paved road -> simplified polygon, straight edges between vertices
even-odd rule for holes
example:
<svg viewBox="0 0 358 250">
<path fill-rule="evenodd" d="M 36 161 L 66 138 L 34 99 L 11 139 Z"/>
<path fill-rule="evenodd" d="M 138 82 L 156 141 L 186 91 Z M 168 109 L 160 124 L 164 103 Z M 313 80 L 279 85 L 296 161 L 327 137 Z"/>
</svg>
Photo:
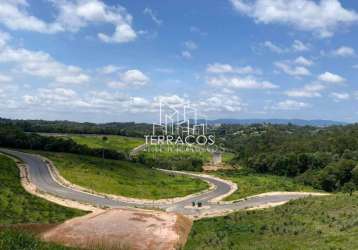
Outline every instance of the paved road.
<svg viewBox="0 0 358 250">
<path fill-rule="evenodd" d="M 124 201 L 115 200 L 107 197 L 103 197 L 71 189 L 58 184 L 52 177 L 46 164 L 42 159 L 34 155 L 17 151 L 0 148 L 0 152 L 17 157 L 26 163 L 31 181 L 40 190 L 59 197 L 93 205 L 103 207 L 109 207 L 113 208 L 118 207 L 131 207 L 152 208 L 154 207 L 177 212 L 191 216 L 201 216 L 204 214 L 209 214 L 215 212 L 223 212 L 243 209 L 251 207 L 264 205 L 268 203 L 283 202 L 304 197 L 308 194 L 283 194 L 261 197 L 253 197 L 245 200 L 230 204 L 223 204 L 211 203 L 210 200 L 223 195 L 227 193 L 231 190 L 230 185 L 216 178 L 204 177 L 197 177 L 207 181 L 214 185 L 216 188 L 208 192 L 170 204 L 144 204 L 137 204 Z M 192 201 L 198 201 L 202 202 L 203 208 L 198 208 L 192 207 Z"/>
</svg>

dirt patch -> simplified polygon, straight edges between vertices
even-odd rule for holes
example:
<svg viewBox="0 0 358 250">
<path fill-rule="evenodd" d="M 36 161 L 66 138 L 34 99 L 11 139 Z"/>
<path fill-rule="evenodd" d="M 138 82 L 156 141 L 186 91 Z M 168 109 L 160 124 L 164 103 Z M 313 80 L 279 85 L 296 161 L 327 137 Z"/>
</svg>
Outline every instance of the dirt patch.
<svg viewBox="0 0 358 250">
<path fill-rule="evenodd" d="M 133 249 L 149 249 L 162 250 L 177 249 L 184 245 L 186 241 L 192 225 L 192 221 L 184 216 L 174 213 L 169 213 L 158 211 L 152 211 L 136 209 L 112 209 L 104 211 L 97 212 L 78 218 L 70 220 L 44 233 L 42 236 L 43 240 L 54 242 L 68 246 L 84 248 L 91 248 L 94 246 L 100 246 L 104 248 Z"/>
<path fill-rule="evenodd" d="M 215 165 L 207 164 L 209 165 L 205 165 L 202 167 L 205 172 L 213 172 L 221 170 L 232 170 L 235 168 L 230 165 L 224 164 Z"/>
</svg>

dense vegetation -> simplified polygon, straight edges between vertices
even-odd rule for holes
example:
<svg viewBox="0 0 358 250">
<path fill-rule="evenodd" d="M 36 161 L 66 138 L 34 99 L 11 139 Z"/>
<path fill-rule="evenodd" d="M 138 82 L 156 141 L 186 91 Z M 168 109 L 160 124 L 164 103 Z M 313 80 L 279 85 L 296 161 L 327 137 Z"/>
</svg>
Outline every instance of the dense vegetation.
<svg viewBox="0 0 358 250">
<path fill-rule="evenodd" d="M 41 241 L 34 235 L 30 233 L 18 231 L 8 230 L 3 230 L 5 231 L 0 231 L 0 249 L 3 250 L 77 250 L 74 248 L 70 248 L 61 246 L 54 244 L 48 243 Z"/>
<path fill-rule="evenodd" d="M 0 224 L 32 223 L 57 223 L 76 216 L 82 215 L 85 213 L 78 210 L 66 208 L 47 201 L 37 197 L 32 196 L 23 189 L 20 183 L 19 171 L 14 161 L 0 154 Z"/>
<path fill-rule="evenodd" d="M 91 148 L 86 145 L 77 144 L 76 142 L 69 138 L 53 137 L 43 136 L 36 134 L 25 133 L 20 129 L 12 126 L 6 125 L 0 125 L 0 147 L 6 147 L 26 149 L 39 150 L 51 151 L 58 152 L 65 152 L 81 154 L 108 158 L 111 159 L 125 159 L 126 155 L 125 153 L 110 149 Z"/>
<path fill-rule="evenodd" d="M 206 152 L 199 152 L 185 151 L 185 146 L 163 145 L 152 145 L 138 155 L 135 160 L 147 166 L 155 167 L 165 169 L 177 170 L 194 171 L 202 171 L 202 167 L 204 163 L 210 161 L 210 153 Z M 157 148 L 160 147 L 160 150 Z"/>
<path fill-rule="evenodd" d="M 0 118 L 0 125 L 9 125 L 13 127 L 15 126 L 26 132 L 58 133 L 81 134 L 97 134 L 118 135 L 135 137 L 139 137 L 143 138 L 144 135 L 150 133 L 153 127 L 149 124 L 128 122 L 129 123 L 110 123 L 102 124 L 73 122 L 67 121 L 55 121 L 33 120 L 16 120 L 4 119 Z"/>
<path fill-rule="evenodd" d="M 157 167 L 157 168 L 177 170 L 190 171 L 202 171 L 203 165 L 212 162 L 212 153 L 204 150 L 197 147 L 196 151 L 189 147 L 185 145 L 153 145 L 142 152 L 134 159 L 148 166 Z M 223 152 L 223 160 L 225 163 L 229 163 L 235 155 L 229 152 Z M 159 147 L 162 149 L 159 152 L 157 149 L 155 149 Z"/>
<path fill-rule="evenodd" d="M 336 126 L 324 128 L 310 127 L 301 127 L 290 125 L 264 125 L 242 126 L 228 125 L 220 127 L 217 131 L 225 145 L 234 149 L 237 153 L 236 161 L 243 166 L 248 167 L 260 173 L 268 173 L 278 175 L 293 177 L 305 184 L 311 185 L 316 188 L 328 191 L 337 191 L 341 190 L 350 191 L 358 187 L 358 170 L 357 166 L 358 158 L 358 125 Z"/>
<path fill-rule="evenodd" d="M 156 199 L 178 197 L 187 195 L 204 190 L 208 187 L 207 183 L 197 179 L 186 176 L 169 174 L 153 169 L 144 166 L 140 164 L 127 161 L 109 160 L 104 160 L 99 158 L 79 155 L 59 153 L 37 152 L 53 161 L 56 166 L 63 177 L 71 182 L 84 187 L 92 189 L 96 191 L 104 193 L 120 195 L 128 197 L 150 199 Z"/>
<path fill-rule="evenodd" d="M 326 249 L 358 249 L 358 194 L 353 194 L 352 196 L 339 194 L 323 197 L 314 197 L 292 201 L 285 205 L 269 209 L 256 211 L 246 211 L 234 213 L 227 216 L 200 220 L 195 222 L 191 232 L 185 249 L 205 250 L 216 249 L 230 249 L 255 250 L 259 249 L 264 250 L 268 249 L 275 250 L 298 249 L 302 250 L 309 249 L 325 250 Z"/>
<path fill-rule="evenodd" d="M 226 198 L 226 200 L 235 200 L 243 198 L 254 195 L 261 194 L 266 192 L 285 191 L 303 191 L 307 192 L 315 190 L 312 187 L 303 185 L 291 178 L 283 176 L 279 176 L 268 174 L 262 174 L 256 173 L 251 170 L 247 169 L 242 169 L 239 171 L 226 171 L 218 172 L 215 174 L 221 178 L 230 180 L 237 184 L 238 188 L 233 194 Z"/>
</svg>

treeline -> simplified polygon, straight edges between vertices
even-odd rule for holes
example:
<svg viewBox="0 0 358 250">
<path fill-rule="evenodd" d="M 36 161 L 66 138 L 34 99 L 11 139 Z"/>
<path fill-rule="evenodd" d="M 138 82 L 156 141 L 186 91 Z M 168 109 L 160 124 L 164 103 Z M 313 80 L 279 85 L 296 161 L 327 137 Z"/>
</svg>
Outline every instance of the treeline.
<svg viewBox="0 0 358 250">
<path fill-rule="evenodd" d="M 297 154 L 293 153 L 281 154 L 274 154 L 265 153 L 250 157 L 244 161 L 246 166 L 253 169 L 257 172 L 262 173 L 269 173 L 277 175 L 281 175 L 295 178 L 306 185 L 310 185 L 316 188 L 330 192 L 335 191 L 348 191 L 356 189 L 358 186 L 358 151 L 348 151 L 340 157 L 326 153 L 303 153 Z M 351 158 L 350 154 L 354 154 L 354 158 Z"/>
<path fill-rule="evenodd" d="M 161 157 L 156 158 L 150 157 L 144 155 L 140 155 L 134 159 L 136 161 L 150 167 L 157 168 L 172 170 L 183 171 L 192 171 L 199 172 L 203 170 L 202 167 L 204 163 L 202 159 L 194 157 L 187 156 L 185 157 L 181 157 L 159 158 Z"/>
<path fill-rule="evenodd" d="M 310 184 L 316 188 L 328 191 L 351 191 L 358 188 L 358 125 L 334 126 L 325 128 L 309 127 L 300 127 L 292 125 L 269 125 L 240 126 L 230 125 L 220 127 L 217 132 L 221 134 L 224 142 L 227 147 L 234 148 L 237 154 L 236 161 L 240 164 L 261 173 L 268 173 L 293 177 L 306 184 Z"/>
<path fill-rule="evenodd" d="M 91 134 L 118 135 L 134 137 L 139 137 L 143 138 L 144 135 L 150 133 L 152 128 L 150 124 L 129 122 L 127 123 L 108 123 L 102 124 L 73 122 L 67 121 L 55 121 L 33 120 L 18 120 L 4 119 L 0 118 L 0 125 L 6 125 L 15 126 L 21 129 L 26 132 L 49 133 L 57 133 L 80 134 Z"/>
<path fill-rule="evenodd" d="M 126 154 L 122 152 L 117 151 L 108 149 L 98 149 L 90 148 L 87 146 L 78 144 L 71 139 L 67 138 L 53 137 L 48 137 L 30 133 L 25 133 L 20 129 L 10 125 L 0 125 L 0 147 L 17 148 L 23 149 L 38 150 L 50 151 L 57 152 L 63 152 L 79 154 L 94 156 L 99 157 L 104 157 L 110 159 L 126 159 Z"/>
</svg>

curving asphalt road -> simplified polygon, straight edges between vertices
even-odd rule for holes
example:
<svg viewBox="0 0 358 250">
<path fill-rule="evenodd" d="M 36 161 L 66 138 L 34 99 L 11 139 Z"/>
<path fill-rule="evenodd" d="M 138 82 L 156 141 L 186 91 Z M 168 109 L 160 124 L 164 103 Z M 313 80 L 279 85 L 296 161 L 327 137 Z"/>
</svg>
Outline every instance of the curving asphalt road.
<svg viewBox="0 0 358 250">
<path fill-rule="evenodd" d="M 284 194 L 279 194 L 267 196 L 253 197 L 230 204 L 221 204 L 209 202 L 215 198 L 227 194 L 231 189 L 230 185 L 220 179 L 216 178 L 197 176 L 196 177 L 211 183 L 215 186 L 215 189 L 171 204 L 142 204 L 117 200 L 71 189 L 58 184 L 52 177 L 46 163 L 40 158 L 34 155 L 18 151 L 0 148 L 0 152 L 19 158 L 26 163 L 31 181 L 39 190 L 65 199 L 74 200 L 83 203 L 90 204 L 101 207 L 107 207 L 114 208 L 123 207 L 158 208 L 168 211 L 173 211 L 193 217 L 201 217 L 204 215 L 222 213 L 239 210 L 251 207 L 261 206 L 269 203 L 286 202 L 290 200 L 297 199 L 308 196 L 307 194 L 288 193 Z M 202 208 L 192 207 L 192 201 L 202 202 Z M 193 175 L 185 172 L 180 172 L 180 174 Z"/>
</svg>

